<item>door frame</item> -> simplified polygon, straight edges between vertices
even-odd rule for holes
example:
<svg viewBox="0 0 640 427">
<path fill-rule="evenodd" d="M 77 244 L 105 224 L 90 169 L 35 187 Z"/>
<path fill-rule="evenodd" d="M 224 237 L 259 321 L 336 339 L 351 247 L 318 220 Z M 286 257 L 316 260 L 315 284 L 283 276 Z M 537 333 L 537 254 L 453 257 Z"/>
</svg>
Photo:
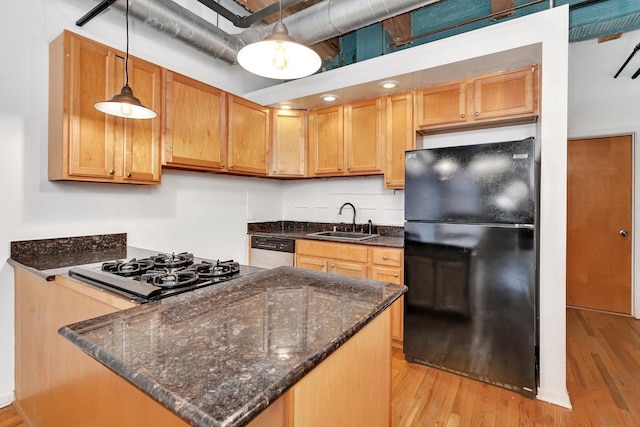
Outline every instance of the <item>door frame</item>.
<svg viewBox="0 0 640 427">
<path fill-rule="evenodd" d="M 617 136 L 631 136 L 632 140 L 632 230 L 631 267 L 631 291 L 632 289 L 631 301 L 632 305 L 631 310 L 632 316 L 637 319 L 640 319 L 640 277 L 637 273 L 640 262 L 640 249 L 640 237 L 636 231 L 636 225 L 640 223 L 640 214 L 637 209 L 637 202 L 640 198 L 640 150 L 636 149 L 636 145 L 640 128 L 617 128 L 613 129 L 608 129 L 574 132 L 568 132 L 567 140 L 580 139 L 599 138 Z"/>
</svg>

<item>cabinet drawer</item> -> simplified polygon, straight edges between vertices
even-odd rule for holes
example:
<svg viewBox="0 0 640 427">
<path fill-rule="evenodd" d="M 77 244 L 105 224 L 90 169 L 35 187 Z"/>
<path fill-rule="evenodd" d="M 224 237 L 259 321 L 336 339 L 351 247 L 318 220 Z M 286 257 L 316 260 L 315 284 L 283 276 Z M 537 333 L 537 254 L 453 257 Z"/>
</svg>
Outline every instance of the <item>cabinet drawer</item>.
<svg viewBox="0 0 640 427">
<path fill-rule="evenodd" d="M 403 252 L 401 249 L 387 248 L 372 248 L 372 264 L 376 265 L 396 267 L 401 267 L 403 262 Z"/>
<path fill-rule="evenodd" d="M 366 264 L 368 260 L 368 250 L 367 246 L 352 244 L 347 244 L 331 242 L 321 242 L 305 240 L 298 240 L 296 243 L 296 254 L 343 260 L 357 262 Z"/>
</svg>

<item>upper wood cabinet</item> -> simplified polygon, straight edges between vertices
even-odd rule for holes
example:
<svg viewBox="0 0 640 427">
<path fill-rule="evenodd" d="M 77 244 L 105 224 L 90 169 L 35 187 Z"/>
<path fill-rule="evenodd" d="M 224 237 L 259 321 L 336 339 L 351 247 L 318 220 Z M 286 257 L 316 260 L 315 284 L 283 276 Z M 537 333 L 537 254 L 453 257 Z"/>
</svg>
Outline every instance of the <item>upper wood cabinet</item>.
<svg viewBox="0 0 640 427">
<path fill-rule="evenodd" d="M 462 128 L 477 128 L 533 122 L 538 114 L 538 65 L 533 65 L 525 68 L 503 71 L 446 84 L 431 86 L 416 91 L 416 128 L 427 133 L 447 131 Z"/>
<path fill-rule="evenodd" d="M 380 174 L 383 170 L 385 105 L 382 98 L 377 98 L 343 105 L 318 109 L 310 112 L 309 117 L 309 176 L 331 176 Z"/>
<path fill-rule="evenodd" d="M 164 143 L 164 165 L 173 167 L 197 170 L 220 171 L 225 167 L 226 145 L 226 93 L 216 88 L 174 72 L 164 69 L 163 135 Z"/>
<path fill-rule="evenodd" d="M 345 105 L 344 114 L 345 145 L 347 173 L 352 174 L 365 174 L 383 173 L 383 168 L 382 164 L 384 149 L 384 126 L 385 118 L 383 114 L 385 106 L 383 98 L 376 98 L 352 103 Z"/>
<path fill-rule="evenodd" d="M 309 137 L 308 141 L 309 147 L 309 170 L 308 172 L 310 176 L 335 176 L 343 174 L 344 166 L 344 124 L 343 106 L 340 105 L 313 110 L 309 114 Z"/>
<path fill-rule="evenodd" d="M 229 172 L 257 175 L 267 175 L 267 157 L 271 134 L 270 113 L 269 109 L 241 98 L 228 94 L 228 155 L 227 168 Z"/>
<path fill-rule="evenodd" d="M 384 184 L 386 188 L 404 188 L 405 175 L 404 173 L 405 151 L 415 149 L 416 141 L 413 119 L 413 97 L 412 93 L 404 93 L 386 97 L 386 160 L 384 174 Z"/>
<path fill-rule="evenodd" d="M 273 134 L 271 156 L 271 166 L 270 175 L 282 177 L 304 177 L 306 173 L 307 122 L 307 113 L 303 111 L 281 110 L 272 110 Z"/>
<path fill-rule="evenodd" d="M 124 53 L 118 51 L 72 33 L 65 31 L 50 44 L 49 123 L 49 179 L 144 184 L 159 184 L 161 177 L 161 106 L 162 93 L 161 68 L 145 61 L 129 56 L 129 81 L 136 97 L 145 105 L 158 113 L 158 117 L 150 120 L 133 120 L 107 115 L 93 108 L 96 102 L 109 99 L 119 92 L 125 82 Z"/>
</svg>

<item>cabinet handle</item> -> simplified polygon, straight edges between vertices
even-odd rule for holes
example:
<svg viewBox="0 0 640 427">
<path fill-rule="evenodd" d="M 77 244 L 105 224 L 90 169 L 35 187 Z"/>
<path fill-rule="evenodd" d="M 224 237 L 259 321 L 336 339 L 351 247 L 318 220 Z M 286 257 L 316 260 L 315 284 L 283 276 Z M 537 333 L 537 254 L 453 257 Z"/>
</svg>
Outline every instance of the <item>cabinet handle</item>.
<svg viewBox="0 0 640 427">
<path fill-rule="evenodd" d="M 475 112 L 474 116 L 475 115 L 477 117 L 481 114 L 479 112 Z"/>
<path fill-rule="evenodd" d="M 382 258 L 383 260 L 387 260 L 389 258 L 387 256 L 383 256 Z"/>
<path fill-rule="evenodd" d="M 394 277 L 398 278 L 396 277 L 399 277 L 399 275 L 400 274 L 396 273 L 395 272 Z"/>
<path fill-rule="evenodd" d="M 229 165 L 228 169 L 233 169 L 233 165 Z"/>
<path fill-rule="evenodd" d="M 221 163 L 221 168 L 224 168 L 225 166 L 225 164 L 223 163 Z"/>
<path fill-rule="evenodd" d="M 332 263 L 331 262 L 330 267 L 334 267 L 336 265 Z"/>
<path fill-rule="evenodd" d="M 342 171 L 342 168 L 340 167 L 338 167 L 338 171 Z"/>
<path fill-rule="evenodd" d="M 108 171 L 109 175 L 114 175 L 115 171 L 112 169 Z"/>
<path fill-rule="evenodd" d="M 130 173 L 132 172 L 128 172 L 126 176 L 129 178 L 130 178 L 132 174 Z"/>
<path fill-rule="evenodd" d="M 387 180 L 386 183 L 389 184 L 390 184 L 390 180 Z"/>
<path fill-rule="evenodd" d="M 347 166 L 347 170 L 351 170 L 351 169 L 350 165 L 348 168 Z"/>
<path fill-rule="evenodd" d="M 465 118 L 465 114 L 463 112 L 460 116 L 461 118 Z"/>
<path fill-rule="evenodd" d="M 277 171 L 276 169 L 273 169 L 273 172 L 274 174 L 278 172 Z"/>
</svg>

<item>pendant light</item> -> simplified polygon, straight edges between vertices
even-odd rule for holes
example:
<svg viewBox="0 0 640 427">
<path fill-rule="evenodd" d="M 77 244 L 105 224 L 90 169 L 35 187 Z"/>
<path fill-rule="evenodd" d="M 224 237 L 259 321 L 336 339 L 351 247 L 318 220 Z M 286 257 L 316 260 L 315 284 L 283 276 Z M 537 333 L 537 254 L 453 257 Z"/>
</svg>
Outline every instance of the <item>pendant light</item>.
<svg viewBox="0 0 640 427">
<path fill-rule="evenodd" d="M 96 109 L 107 114 L 132 119 L 151 119 L 156 117 L 156 113 L 152 110 L 143 106 L 139 99 L 134 96 L 132 90 L 128 84 L 129 77 L 128 70 L 129 48 L 129 0 L 126 0 L 126 44 L 125 67 L 125 84 L 119 94 L 113 96 L 112 100 L 98 102 L 93 105 Z"/>
<path fill-rule="evenodd" d="M 271 34 L 265 37 L 262 41 L 253 43 L 243 47 L 238 53 L 237 58 L 239 64 L 248 71 L 259 76 L 276 79 L 294 79 L 304 77 L 314 73 L 321 67 L 321 60 L 318 54 L 308 47 L 298 43 L 289 35 L 286 27 L 282 20 L 282 1 L 280 0 L 279 20 L 274 26 Z"/>
</svg>

